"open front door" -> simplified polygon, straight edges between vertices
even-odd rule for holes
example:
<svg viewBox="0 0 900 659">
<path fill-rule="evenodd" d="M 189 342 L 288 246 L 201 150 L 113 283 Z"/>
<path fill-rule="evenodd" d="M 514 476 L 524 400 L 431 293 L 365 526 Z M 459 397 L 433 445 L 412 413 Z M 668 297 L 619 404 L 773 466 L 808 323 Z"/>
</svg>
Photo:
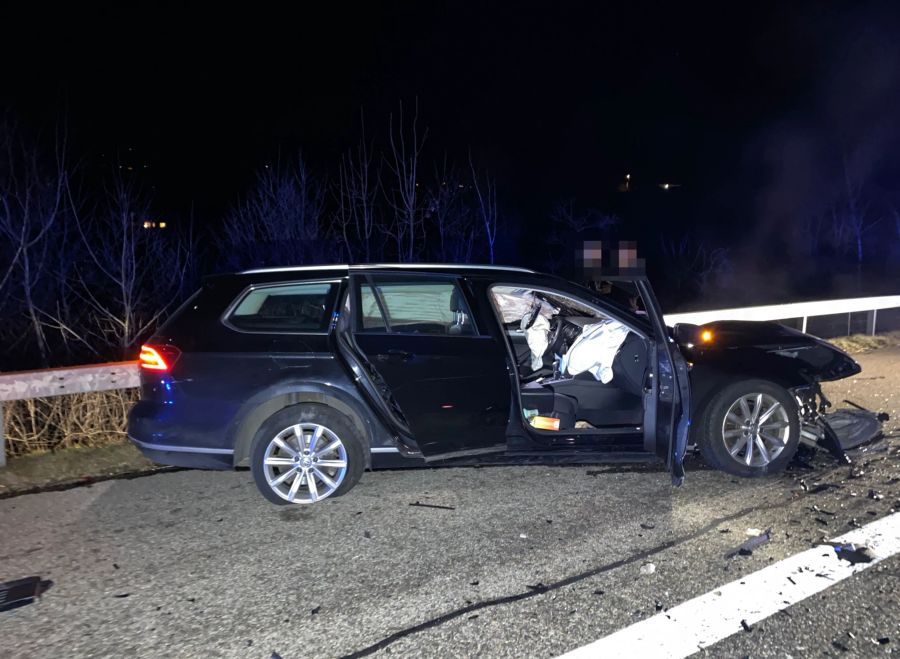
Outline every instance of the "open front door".
<svg viewBox="0 0 900 659">
<path fill-rule="evenodd" d="M 453 276 L 405 274 L 373 274 L 352 275 L 354 302 L 352 332 L 356 349 L 380 381 L 384 403 L 396 411 L 427 461 L 505 450 L 511 395 L 505 348 L 492 336 L 480 334 L 458 281 Z"/>
<path fill-rule="evenodd" d="M 661 310 L 651 288 L 646 280 L 638 280 L 637 284 L 654 328 L 655 340 L 654 360 L 655 376 L 651 375 L 645 385 L 645 432 L 649 434 L 648 441 L 655 445 L 657 454 L 665 460 L 675 485 L 682 485 L 684 478 L 683 460 L 686 448 L 691 419 L 690 387 L 687 363 L 676 344 L 672 341 L 668 333 Z"/>
</svg>

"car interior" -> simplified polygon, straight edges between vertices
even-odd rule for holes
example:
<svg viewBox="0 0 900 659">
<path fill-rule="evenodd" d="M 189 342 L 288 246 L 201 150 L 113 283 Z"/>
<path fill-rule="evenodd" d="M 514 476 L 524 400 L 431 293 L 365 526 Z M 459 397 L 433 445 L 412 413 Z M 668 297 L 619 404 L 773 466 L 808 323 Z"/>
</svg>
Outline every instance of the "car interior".
<svg viewBox="0 0 900 659">
<path fill-rule="evenodd" d="M 492 301 L 504 327 L 509 344 L 516 360 L 522 409 L 527 423 L 538 429 L 583 434 L 599 429 L 626 426 L 637 428 L 643 424 L 643 384 L 648 364 L 647 340 L 632 329 L 573 299 L 554 292 L 495 285 L 491 290 Z"/>
</svg>

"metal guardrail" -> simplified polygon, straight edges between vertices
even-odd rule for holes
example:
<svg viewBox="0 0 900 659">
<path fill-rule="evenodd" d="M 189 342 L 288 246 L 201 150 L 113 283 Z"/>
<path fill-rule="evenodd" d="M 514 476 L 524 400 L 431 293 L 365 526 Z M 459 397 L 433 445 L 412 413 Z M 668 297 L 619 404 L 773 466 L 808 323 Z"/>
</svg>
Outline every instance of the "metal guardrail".
<svg viewBox="0 0 900 659">
<path fill-rule="evenodd" d="M 2 402 L 71 394 L 132 388 L 140 386 L 138 362 L 128 361 L 61 368 L 5 373 L 0 373 L 0 467 L 5 466 L 6 460 L 3 411 Z"/>
<path fill-rule="evenodd" d="M 51 396 L 132 388 L 140 386 L 138 362 L 129 361 L 40 370 L 5 373 L 0 373 L 0 467 L 5 466 L 6 462 L 2 403 L 12 401 Z M 876 330 L 877 312 L 882 309 L 900 308 L 900 295 L 863 298 L 858 298 L 726 309 L 665 315 L 666 324 L 671 325 L 682 322 L 686 323 L 701 324 L 715 320 L 779 320 L 802 319 L 802 330 L 806 331 L 808 318 L 812 317 L 848 313 L 867 312 L 867 332 L 874 334 Z"/>
<path fill-rule="evenodd" d="M 765 321 L 801 319 L 801 331 L 807 331 L 807 320 L 811 317 L 868 312 L 866 332 L 873 335 L 876 330 L 878 310 L 900 307 L 900 296 L 882 296 L 880 297 L 856 298 L 737 308 L 664 315 L 666 322 L 669 326 L 679 323 L 690 323 L 699 325 L 716 320 L 742 320 Z"/>
</svg>

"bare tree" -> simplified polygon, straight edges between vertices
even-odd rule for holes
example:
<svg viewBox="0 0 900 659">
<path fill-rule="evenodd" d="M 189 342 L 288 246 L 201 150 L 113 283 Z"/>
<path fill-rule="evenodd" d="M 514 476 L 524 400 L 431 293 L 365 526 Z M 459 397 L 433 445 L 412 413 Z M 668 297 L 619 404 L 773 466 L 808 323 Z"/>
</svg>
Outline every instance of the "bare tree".
<svg viewBox="0 0 900 659">
<path fill-rule="evenodd" d="M 668 270 L 671 274 L 670 281 L 678 291 L 688 293 L 697 292 L 706 296 L 714 286 L 721 284 L 721 279 L 729 273 L 731 267 L 730 254 L 726 248 L 710 246 L 703 240 L 693 235 L 685 234 L 679 239 L 661 238 L 662 254 L 668 265 Z"/>
<path fill-rule="evenodd" d="M 226 215 L 222 237 L 219 241 L 219 247 L 225 254 L 225 262 L 232 267 L 241 267 L 249 265 L 283 265 L 326 262 L 335 255 L 333 239 L 322 225 L 325 202 L 325 185 L 309 170 L 301 154 L 288 166 L 265 166 L 259 171 L 255 187 L 243 201 Z"/>
<path fill-rule="evenodd" d="M 484 231 L 484 236 L 488 246 L 489 262 L 493 265 L 495 257 L 495 248 L 498 226 L 498 215 L 496 195 L 496 183 L 486 173 L 484 182 L 480 183 L 480 178 L 476 171 L 470 151 L 469 156 L 469 162 L 476 199 L 478 211 Z"/>
<path fill-rule="evenodd" d="M 138 341 L 157 325 L 171 307 L 183 285 L 188 261 L 185 247 L 170 242 L 177 234 L 145 228 L 143 222 L 149 215 L 149 204 L 143 199 L 133 183 L 117 177 L 96 206 L 85 213 L 79 212 L 74 196 L 71 204 L 86 256 L 85 263 L 75 268 L 75 275 L 67 290 L 84 304 L 88 317 L 75 327 L 65 323 L 65 318 L 53 317 L 60 327 L 87 345 L 112 347 L 122 358 L 130 355 Z"/>
<path fill-rule="evenodd" d="M 616 215 L 604 213 L 596 209 L 588 209 L 582 212 L 576 212 L 574 201 L 558 202 L 551 212 L 550 220 L 564 231 L 572 231 L 579 234 L 591 230 L 604 231 L 618 225 L 620 220 Z"/>
<path fill-rule="evenodd" d="M 471 262 L 475 240 L 474 215 L 468 202 L 466 193 L 470 187 L 464 183 L 459 171 L 448 159 L 446 153 L 441 161 L 435 163 L 432 183 L 426 190 L 426 199 L 424 217 L 433 226 L 438 238 L 436 246 L 432 247 L 431 253 L 439 262 L 462 263 Z"/>
<path fill-rule="evenodd" d="M 427 137 L 427 128 L 420 134 L 418 123 L 418 101 L 416 98 L 412 119 L 408 127 L 405 124 L 402 100 L 396 120 L 392 112 L 389 117 L 389 141 L 390 151 L 386 159 L 392 178 L 390 188 L 386 190 L 388 202 L 394 213 L 394 219 L 387 232 L 395 239 L 398 259 L 402 261 L 412 261 L 416 258 L 420 241 L 424 240 L 424 235 L 418 235 L 422 232 L 421 201 L 418 192 L 419 161 L 421 152 Z"/>
<path fill-rule="evenodd" d="M 856 262 L 858 271 L 861 271 L 864 255 L 864 236 L 879 223 L 881 218 L 875 216 L 870 210 L 870 205 L 863 195 L 863 186 L 858 177 L 854 178 L 851 173 L 851 169 L 845 157 L 843 169 L 844 183 L 843 198 L 832 206 L 831 223 L 831 229 L 832 239 L 836 248 L 842 252 L 852 254 Z"/>
<path fill-rule="evenodd" d="M 48 341 L 41 318 L 41 294 L 48 292 L 47 281 L 52 275 L 51 268 L 54 258 L 55 237 L 54 230 L 60 223 L 60 217 L 64 210 L 67 175 L 65 163 L 65 137 L 57 138 L 53 162 L 47 168 L 43 164 L 36 147 L 30 147 L 16 137 L 14 128 L 7 121 L 0 128 L 0 147 L 4 161 L 0 167 L 0 232 L 9 261 L 0 273 L 0 290 L 10 284 L 12 296 L 20 300 L 32 332 L 41 364 L 45 366 L 49 363 Z"/>
<path fill-rule="evenodd" d="M 358 147 L 343 154 L 339 165 L 336 194 L 336 208 L 334 214 L 350 263 L 360 258 L 365 262 L 372 262 L 376 250 L 375 241 L 378 237 L 376 233 L 377 220 L 376 202 L 380 184 L 380 172 L 373 162 L 372 145 L 366 141 L 364 120 L 362 134 Z"/>
</svg>

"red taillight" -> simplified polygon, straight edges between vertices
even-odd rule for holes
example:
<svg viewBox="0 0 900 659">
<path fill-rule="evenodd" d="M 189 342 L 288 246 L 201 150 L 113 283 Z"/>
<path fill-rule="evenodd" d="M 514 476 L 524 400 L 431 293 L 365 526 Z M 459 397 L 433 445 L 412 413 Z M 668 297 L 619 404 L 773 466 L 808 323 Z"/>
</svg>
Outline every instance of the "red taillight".
<svg viewBox="0 0 900 659">
<path fill-rule="evenodd" d="M 167 371 L 173 366 L 175 362 L 181 354 L 179 350 L 173 346 L 165 345 L 142 345 L 139 360 L 140 367 L 144 369 L 158 371 Z"/>
</svg>

